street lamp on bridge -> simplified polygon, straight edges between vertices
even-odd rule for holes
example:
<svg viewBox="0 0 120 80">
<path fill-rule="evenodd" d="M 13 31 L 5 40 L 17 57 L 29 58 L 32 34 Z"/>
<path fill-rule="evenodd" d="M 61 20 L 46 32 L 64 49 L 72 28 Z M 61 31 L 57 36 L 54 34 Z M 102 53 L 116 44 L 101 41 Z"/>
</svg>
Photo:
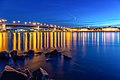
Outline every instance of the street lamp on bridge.
<svg viewBox="0 0 120 80">
<path fill-rule="evenodd" d="M 0 19 L 0 23 L 4 23 L 8 21 L 5 19 Z"/>
<path fill-rule="evenodd" d="M 24 24 L 27 24 L 27 22 L 24 22 Z"/>
<path fill-rule="evenodd" d="M 20 20 L 18 20 L 18 23 L 20 23 Z"/>
<path fill-rule="evenodd" d="M 16 22 L 17 21 L 13 21 L 14 25 Z"/>
</svg>

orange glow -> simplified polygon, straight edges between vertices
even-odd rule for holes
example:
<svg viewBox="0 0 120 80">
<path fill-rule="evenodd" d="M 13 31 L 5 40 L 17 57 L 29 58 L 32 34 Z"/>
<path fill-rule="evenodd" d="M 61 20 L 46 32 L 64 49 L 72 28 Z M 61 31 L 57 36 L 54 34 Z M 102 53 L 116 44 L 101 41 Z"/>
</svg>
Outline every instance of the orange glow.
<svg viewBox="0 0 120 80">
<path fill-rule="evenodd" d="M 2 33 L 0 33 L 0 51 L 2 51 L 2 44 L 3 42 L 2 37 Z"/>
<path fill-rule="evenodd" d="M 53 32 L 54 38 L 53 37 L 54 41 L 53 39 L 54 43 L 54 48 L 56 48 L 56 32 Z"/>
<path fill-rule="evenodd" d="M 59 48 L 61 43 L 60 42 L 61 35 L 60 37 L 60 32 L 58 32 L 58 46 Z"/>
<path fill-rule="evenodd" d="M 65 35 L 66 33 L 64 31 L 63 36 L 63 46 L 65 49 L 65 45 L 66 41 L 65 43 L 66 38 Z"/>
<path fill-rule="evenodd" d="M 47 42 L 46 40 L 47 48 L 49 48 L 49 33 L 47 31 L 47 37 L 46 35 L 47 40 L 46 38 Z"/>
<path fill-rule="evenodd" d="M 42 49 L 42 41 L 43 43 L 42 38 L 42 32 L 40 32 L 40 49 Z"/>
<path fill-rule="evenodd" d="M 32 49 L 32 33 L 29 33 L 30 38 L 29 41 L 29 49 Z"/>
<path fill-rule="evenodd" d="M 66 45 L 69 50 L 70 48 L 72 36 L 71 38 L 71 32 L 66 32 Z"/>
<path fill-rule="evenodd" d="M 44 48 L 46 48 L 46 32 L 44 32 Z"/>
<path fill-rule="evenodd" d="M 82 28 L 82 29 L 79 30 L 81 31 L 90 31 L 86 28 Z"/>
<path fill-rule="evenodd" d="M 102 28 L 102 31 L 119 31 L 119 29 L 118 28 L 114 28 L 110 27 L 111 28 Z"/>
<path fill-rule="evenodd" d="M 16 50 L 16 33 L 13 33 L 13 50 Z"/>
<path fill-rule="evenodd" d="M 73 39 L 74 47 L 76 47 L 76 43 L 77 37 L 77 32 L 74 32 L 72 36 L 73 36 Z"/>
<path fill-rule="evenodd" d="M 39 50 L 40 46 L 40 34 L 41 33 L 37 32 L 37 47 Z"/>
<path fill-rule="evenodd" d="M 3 50 L 6 51 L 6 35 L 7 34 L 3 33 Z"/>
<path fill-rule="evenodd" d="M 24 51 L 28 51 L 28 40 L 27 36 L 28 38 L 27 33 L 24 33 L 25 38 L 24 36 L 25 40 L 24 38 Z"/>
<path fill-rule="evenodd" d="M 21 36 L 20 35 L 22 34 L 18 33 L 18 51 L 21 51 Z M 16 44 L 15 43 L 15 45 L 16 45 Z"/>
<path fill-rule="evenodd" d="M 33 50 L 37 51 L 36 50 L 36 32 L 34 32 L 33 35 Z"/>
<path fill-rule="evenodd" d="M 53 48 L 53 32 L 50 32 L 50 48 Z"/>
</svg>

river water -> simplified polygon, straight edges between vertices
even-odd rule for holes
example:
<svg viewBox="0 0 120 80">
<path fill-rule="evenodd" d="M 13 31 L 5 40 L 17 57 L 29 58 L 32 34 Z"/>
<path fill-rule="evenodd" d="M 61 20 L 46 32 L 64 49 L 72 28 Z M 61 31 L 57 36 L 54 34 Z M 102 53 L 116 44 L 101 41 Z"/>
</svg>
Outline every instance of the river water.
<svg viewBox="0 0 120 80">
<path fill-rule="evenodd" d="M 25 61 L 19 61 L 15 63 L 14 63 L 11 58 L 9 61 L 0 61 L 0 73 L 2 72 L 5 66 L 6 65 L 10 65 L 14 67 L 21 68 L 27 68 L 31 70 L 29 71 L 32 71 L 40 67 L 44 68 L 50 75 L 51 78 L 57 80 L 120 80 L 120 33 L 118 32 L 0 32 L 0 51 L 7 51 L 9 52 L 13 50 L 17 50 L 19 52 L 17 53 L 22 53 L 29 50 L 29 49 L 33 49 L 36 52 L 40 51 L 44 52 L 44 53 L 48 51 L 56 48 L 64 54 L 69 54 L 67 55 L 72 56 L 72 60 L 64 60 L 63 57 L 59 58 L 55 58 L 54 60 L 50 62 L 46 62 L 44 55 L 38 56 L 37 55 L 34 57 L 30 59 L 26 59 Z"/>
</svg>

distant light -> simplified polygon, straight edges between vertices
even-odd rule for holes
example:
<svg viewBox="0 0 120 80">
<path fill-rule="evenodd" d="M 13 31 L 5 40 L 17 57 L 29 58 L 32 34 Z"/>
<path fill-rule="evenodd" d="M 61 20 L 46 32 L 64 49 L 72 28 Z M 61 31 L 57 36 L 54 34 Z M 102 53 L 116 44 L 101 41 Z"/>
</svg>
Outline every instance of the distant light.
<svg viewBox="0 0 120 80">
<path fill-rule="evenodd" d="M 51 25 L 50 23 L 50 27 L 53 27 L 52 23 Z"/>
<path fill-rule="evenodd" d="M 24 24 L 27 24 L 27 22 L 24 22 Z"/>
<path fill-rule="evenodd" d="M 30 25 L 32 22 L 29 22 Z"/>
<path fill-rule="evenodd" d="M 0 19 L 0 22 L 4 23 L 8 20 L 5 19 Z"/>
<path fill-rule="evenodd" d="M 36 25 L 36 22 L 33 22 L 35 23 L 31 23 L 34 25 Z"/>
<path fill-rule="evenodd" d="M 43 24 L 46 25 L 46 23 Z"/>
<path fill-rule="evenodd" d="M 17 21 L 13 21 L 14 25 L 16 22 Z"/>
<path fill-rule="evenodd" d="M 54 25 L 55 28 L 58 26 Z"/>
<path fill-rule="evenodd" d="M 18 20 L 18 23 L 20 23 L 20 20 Z"/>
<path fill-rule="evenodd" d="M 38 23 L 37 21 L 37 25 L 40 25 L 39 21 Z"/>
<path fill-rule="evenodd" d="M 42 26 L 42 23 L 39 25 Z"/>
</svg>

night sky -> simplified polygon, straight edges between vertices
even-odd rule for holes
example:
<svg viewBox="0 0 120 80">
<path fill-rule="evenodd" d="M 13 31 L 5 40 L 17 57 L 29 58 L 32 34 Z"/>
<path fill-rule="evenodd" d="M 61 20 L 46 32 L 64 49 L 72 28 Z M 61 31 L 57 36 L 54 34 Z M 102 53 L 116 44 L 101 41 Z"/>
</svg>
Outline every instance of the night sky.
<svg viewBox="0 0 120 80">
<path fill-rule="evenodd" d="M 46 23 L 51 23 L 59 25 L 76 26 L 97 26 L 112 25 L 117 26 L 115 25 L 120 25 L 120 0 L 0 0 L 0 18 L 4 18 L 8 20 L 9 22 L 13 20 L 30 21 L 38 21 Z"/>
</svg>

